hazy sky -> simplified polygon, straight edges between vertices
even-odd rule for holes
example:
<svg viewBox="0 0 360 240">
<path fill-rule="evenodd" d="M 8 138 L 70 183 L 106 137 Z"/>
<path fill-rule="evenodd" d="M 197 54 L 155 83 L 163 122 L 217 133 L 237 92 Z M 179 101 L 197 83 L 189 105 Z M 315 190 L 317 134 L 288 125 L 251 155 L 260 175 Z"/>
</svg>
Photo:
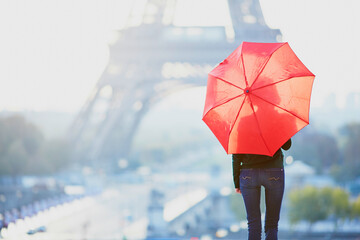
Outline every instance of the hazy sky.
<svg viewBox="0 0 360 240">
<path fill-rule="evenodd" d="M 356 92 L 360 93 L 360 45 L 360 16 L 358 12 L 360 9 L 360 1 L 356 0 L 298 0 L 294 1 L 278 0 L 261 0 L 264 15 L 269 27 L 278 28 L 283 32 L 283 41 L 288 41 L 290 45 L 296 53 L 305 64 L 316 76 L 314 85 L 312 98 L 314 105 L 319 105 L 329 93 L 333 92 L 337 95 L 339 104 L 344 105 L 345 95 L 350 92 Z"/>
<path fill-rule="evenodd" d="M 121 28 L 131 5 L 135 0 L 122 1 L 110 0 L 80 0 L 76 1 L 64 0 L 9 0 L 0 2 L 0 27 L 1 31 L 0 44 L 0 110 L 47 110 L 77 112 L 82 105 L 107 64 L 109 54 L 107 45 L 112 36 L 112 30 Z M 349 92 L 360 92 L 360 46 L 360 16 L 358 12 L 360 8 L 360 1 L 354 0 L 260 0 L 267 24 L 271 27 L 280 29 L 284 36 L 283 40 L 287 41 L 306 66 L 316 75 L 312 99 L 313 106 L 320 106 L 327 95 L 334 91 L 339 97 L 339 104 L 344 103 L 344 96 Z M 188 14 L 186 21 L 197 16 L 196 21 L 209 19 L 214 11 L 222 11 L 226 8 L 216 8 L 216 4 L 224 4 L 225 0 L 214 0 L 216 3 L 207 8 L 196 8 L 211 0 L 193 0 L 198 2 Z M 171 99 L 175 101 L 181 99 L 182 94 L 192 95 L 197 100 L 204 91 L 203 87 L 174 95 Z M 195 105 L 182 101 L 183 107 L 190 107 Z M 201 12 L 204 14 L 202 18 L 198 17 Z M 190 0 L 183 0 L 185 5 Z"/>
</svg>

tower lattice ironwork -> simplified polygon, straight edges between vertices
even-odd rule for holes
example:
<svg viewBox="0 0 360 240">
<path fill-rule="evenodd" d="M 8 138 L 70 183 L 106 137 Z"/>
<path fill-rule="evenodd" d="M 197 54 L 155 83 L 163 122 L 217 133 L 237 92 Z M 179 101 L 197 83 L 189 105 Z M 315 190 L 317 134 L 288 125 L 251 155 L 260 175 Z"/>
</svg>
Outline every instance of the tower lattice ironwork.
<svg viewBox="0 0 360 240">
<path fill-rule="evenodd" d="M 172 24 L 172 18 L 175 11 L 176 0 L 147 0 L 141 24 L 134 26 L 130 26 L 134 21 L 134 16 L 130 14 L 128 19 L 129 25 L 118 32 L 118 40 L 110 46 L 110 59 L 108 65 L 70 128 L 69 135 L 78 152 L 86 152 L 89 159 L 110 158 L 115 159 L 126 158 L 130 151 L 135 132 L 142 118 L 155 102 L 171 92 L 190 86 L 206 86 L 207 73 L 219 62 L 227 56 L 243 41 L 276 42 L 281 35 L 279 30 L 271 29 L 265 24 L 260 5 L 258 0 L 228 0 L 229 11 L 231 18 L 231 24 L 227 26 L 207 27 L 180 27 Z"/>
</svg>

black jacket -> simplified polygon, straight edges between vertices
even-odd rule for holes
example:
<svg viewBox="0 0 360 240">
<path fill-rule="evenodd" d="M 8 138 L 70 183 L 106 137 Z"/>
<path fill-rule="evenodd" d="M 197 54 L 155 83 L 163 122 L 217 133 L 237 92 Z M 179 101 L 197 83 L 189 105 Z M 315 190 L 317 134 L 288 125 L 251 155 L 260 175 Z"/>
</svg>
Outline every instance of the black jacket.
<svg viewBox="0 0 360 240">
<path fill-rule="evenodd" d="M 242 168 L 279 168 L 283 167 L 283 154 L 281 148 L 285 150 L 288 150 L 291 146 L 292 143 L 290 138 L 271 158 L 271 156 L 252 154 L 233 154 L 232 157 L 233 177 L 235 188 L 239 188 L 239 182 L 240 172 Z"/>
</svg>

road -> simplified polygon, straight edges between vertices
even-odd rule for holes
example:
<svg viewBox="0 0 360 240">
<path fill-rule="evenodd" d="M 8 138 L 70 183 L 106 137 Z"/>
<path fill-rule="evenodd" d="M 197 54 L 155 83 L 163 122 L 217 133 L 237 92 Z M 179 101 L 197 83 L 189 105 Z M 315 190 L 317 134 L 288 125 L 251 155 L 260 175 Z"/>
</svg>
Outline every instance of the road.
<svg viewBox="0 0 360 240">
<path fill-rule="evenodd" d="M 4 239 L 23 239 L 52 240 L 77 239 L 81 240 L 90 239 L 121 239 L 125 236 L 132 239 L 145 237 L 147 223 L 146 212 L 149 188 L 145 185 L 122 185 L 118 187 L 105 190 L 101 195 L 94 197 L 88 197 L 73 203 L 53 209 L 42 216 L 43 225 L 47 228 L 45 232 L 38 232 L 32 235 L 29 235 L 19 229 L 9 229 L 8 236 Z"/>
</svg>

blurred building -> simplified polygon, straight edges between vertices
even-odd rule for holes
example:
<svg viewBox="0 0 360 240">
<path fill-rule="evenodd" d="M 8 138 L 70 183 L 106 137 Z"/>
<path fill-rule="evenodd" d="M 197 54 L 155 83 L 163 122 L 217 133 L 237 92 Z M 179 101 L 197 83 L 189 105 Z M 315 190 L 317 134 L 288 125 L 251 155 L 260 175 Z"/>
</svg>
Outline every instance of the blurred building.
<svg viewBox="0 0 360 240">
<path fill-rule="evenodd" d="M 290 164 L 285 166 L 285 180 L 286 184 L 285 185 L 286 189 L 290 189 L 298 187 L 300 188 L 304 186 L 308 181 L 307 179 L 315 175 L 315 169 L 301 161 L 297 160 Z"/>
</svg>

